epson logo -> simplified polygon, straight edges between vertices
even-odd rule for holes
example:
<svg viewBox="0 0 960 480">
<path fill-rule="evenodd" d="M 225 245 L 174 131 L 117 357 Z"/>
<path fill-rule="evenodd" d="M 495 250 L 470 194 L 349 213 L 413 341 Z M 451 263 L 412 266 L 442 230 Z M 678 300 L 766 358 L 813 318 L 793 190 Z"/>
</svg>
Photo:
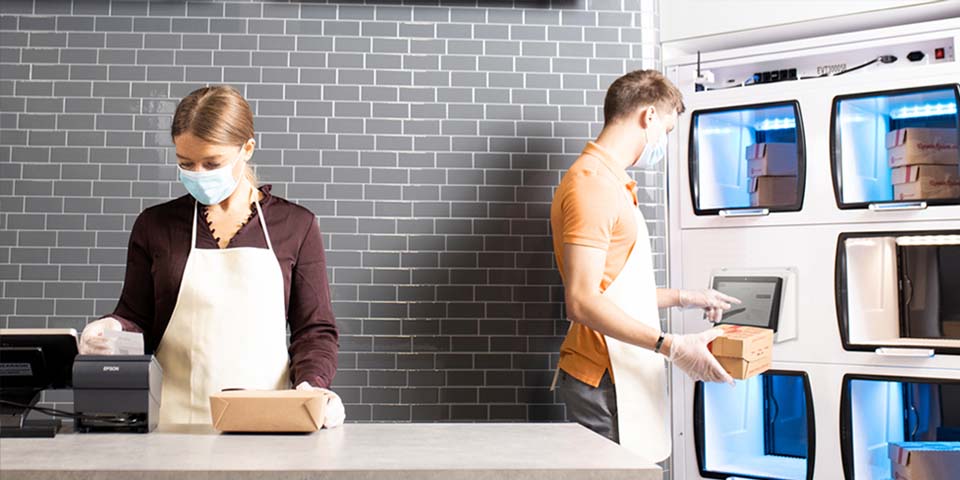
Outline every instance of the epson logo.
<svg viewBox="0 0 960 480">
<path fill-rule="evenodd" d="M 108 372 L 119 372 L 120 369 L 119 366 L 103 366 L 101 371 Z"/>
</svg>

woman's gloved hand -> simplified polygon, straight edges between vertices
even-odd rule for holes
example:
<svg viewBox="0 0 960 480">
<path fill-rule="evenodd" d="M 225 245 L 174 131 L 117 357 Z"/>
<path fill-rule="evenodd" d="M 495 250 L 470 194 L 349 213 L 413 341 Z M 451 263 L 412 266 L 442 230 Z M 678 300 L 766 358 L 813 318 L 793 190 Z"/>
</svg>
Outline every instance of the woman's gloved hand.
<svg viewBox="0 0 960 480">
<path fill-rule="evenodd" d="M 122 326 L 120 322 L 112 317 L 107 317 L 88 323 L 83 330 L 80 338 L 79 353 L 85 355 L 112 355 L 116 353 L 116 338 L 108 338 L 103 333 L 107 331 L 122 331 Z"/>
<path fill-rule="evenodd" d="M 682 308 L 700 308 L 704 310 L 705 318 L 712 323 L 718 323 L 722 318 L 723 312 L 730 309 L 733 304 L 741 304 L 740 300 L 713 289 L 708 289 L 699 291 L 685 290 L 680 290 L 679 295 L 679 303 Z"/>
<path fill-rule="evenodd" d="M 725 332 L 719 328 L 713 328 L 696 334 L 678 335 L 672 335 L 668 360 L 682 370 L 694 381 L 721 382 L 733 385 L 733 379 L 722 367 L 708 348 L 708 344 Z"/>
<path fill-rule="evenodd" d="M 328 394 L 328 400 L 326 406 L 324 422 L 323 427 L 329 429 L 335 428 L 341 426 L 345 419 L 345 409 L 341 399 L 336 393 L 331 390 L 312 386 L 308 382 L 304 381 L 297 385 L 296 390 L 313 390 L 322 391 Z"/>
</svg>

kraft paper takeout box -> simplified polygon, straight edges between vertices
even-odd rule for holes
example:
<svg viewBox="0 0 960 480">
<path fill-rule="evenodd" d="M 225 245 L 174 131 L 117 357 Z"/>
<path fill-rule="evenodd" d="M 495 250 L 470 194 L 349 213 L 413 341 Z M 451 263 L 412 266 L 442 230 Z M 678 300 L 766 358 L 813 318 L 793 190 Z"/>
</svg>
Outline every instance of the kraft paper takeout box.
<svg viewBox="0 0 960 480">
<path fill-rule="evenodd" d="M 210 396 L 212 424 L 217 430 L 223 432 L 313 432 L 319 430 L 323 424 L 327 399 L 327 393 L 319 391 L 280 390 L 276 391 L 256 390 L 236 390 L 217 393 Z"/>
<path fill-rule="evenodd" d="M 960 468 L 960 442 L 889 442 L 888 447 L 888 455 L 891 462 L 891 477 L 896 480 L 924 480 L 956 478 L 956 473 Z"/>
<path fill-rule="evenodd" d="M 749 189 L 751 205 L 759 207 L 789 206 L 797 203 L 798 199 L 798 177 L 794 176 L 761 176 L 749 178 Z"/>
<path fill-rule="evenodd" d="M 888 132 L 885 139 L 888 157 L 889 167 L 899 167 L 907 165 L 930 164 L 957 165 L 960 161 L 960 153 L 958 153 L 958 133 L 956 129 L 950 128 L 905 128 Z"/>
<path fill-rule="evenodd" d="M 946 321 L 946 320 L 941 323 L 942 327 L 943 335 L 945 338 L 960 339 L 960 321 Z"/>
<path fill-rule="evenodd" d="M 950 199 L 960 198 L 960 165 L 938 165 L 922 164 L 920 165 L 909 165 L 891 169 L 891 181 L 894 191 L 894 200 Z"/>
<path fill-rule="evenodd" d="M 798 170 L 797 143 L 758 143 L 746 147 L 745 155 L 747 160 L 748 170 L 747 175 L 751 177 L 772 176 L 798 176 Z"/>
<path fill-rule="evenodd" d="M 709 346 L 710 350 L 724 369 L 735 379 L 743 380 L 762 373 L 771 367 L 774 332 L 770 329 L 746 326 L 726 325 L 720 325 L 725 333 L 714 340 Z"/>
</svg>

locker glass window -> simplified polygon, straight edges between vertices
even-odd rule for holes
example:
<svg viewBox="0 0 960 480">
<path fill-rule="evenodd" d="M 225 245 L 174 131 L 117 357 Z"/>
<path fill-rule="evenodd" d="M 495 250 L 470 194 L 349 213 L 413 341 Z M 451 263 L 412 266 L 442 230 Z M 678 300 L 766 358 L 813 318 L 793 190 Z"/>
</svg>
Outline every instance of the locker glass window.
<svg viewBox="0 0 960 480">
<path fill-rule="evenodd" d="M 712 478 L 726 478 L 732 476 L 748 478 L 812 479 L 814 450 L 814 421 L 809 380 L 804 372 L 769 371 L 761 375 L 737 382 L 734 389 L 725 384 L 698 382 L 695 392 L 695 439 L 701 476 Z"/>
<path fill-rule="evenodd" d="M 805 171 L 804 138 L 798 102 L 780 102 L 758 105 L 693 111 L 690 141 L 690 186 L 696 215 L 713 215 L 726 211 L 750 209 L 765 209 L 771 211 L 795 211 L 801 209 Z"/>
<path fill-rule="evenodd" d="M 956 84 L 923 88 L 842 96 L 834 98 L 832 116 L 832 156 L 835 188 L 839 207 L 844 208 L 882 207 L 886 204 L 905 202 L 925 202 L 929 204 L 960 204 L 960 153 L 957 148 L 960 131 L 957 108 L 960 91 Z"/>
<path fill-rule="evenodd" d="M 940 379 L 905 378 L 847 375 L 843 382 L 841 413 L 841 445 L 844 471 L 846 480 L 884 480 L 893 478 L 892 465 L 889 456 L 889 444 L 903 442 L 960 442 L 960 380 Z"/>
<path fill-rule="evenodd" d="M 960 354 L 960 296 L 955 294 L 960 291 L 960 230 L 935 232 L 889 232 L 842 234 L 839 239 L 836 270 L 838 316 L 843 344 L 847 350 L 871 350 L 882 347 L 928 348 L 937 353 Z"/>
</svg>

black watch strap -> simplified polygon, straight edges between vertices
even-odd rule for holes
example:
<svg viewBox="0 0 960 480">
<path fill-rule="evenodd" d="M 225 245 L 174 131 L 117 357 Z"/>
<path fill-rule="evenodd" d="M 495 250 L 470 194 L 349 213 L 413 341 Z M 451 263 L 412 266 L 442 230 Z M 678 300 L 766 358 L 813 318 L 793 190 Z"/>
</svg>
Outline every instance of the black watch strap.
<svg viewBox="0 0 960 480">
<path fill-rule="evenodd" d="M 654 352 L 655 353 L 660 353 L 661 348 L 665 339 L 665 334 L 661 333 L 655 345 Z"/>
</svg>

